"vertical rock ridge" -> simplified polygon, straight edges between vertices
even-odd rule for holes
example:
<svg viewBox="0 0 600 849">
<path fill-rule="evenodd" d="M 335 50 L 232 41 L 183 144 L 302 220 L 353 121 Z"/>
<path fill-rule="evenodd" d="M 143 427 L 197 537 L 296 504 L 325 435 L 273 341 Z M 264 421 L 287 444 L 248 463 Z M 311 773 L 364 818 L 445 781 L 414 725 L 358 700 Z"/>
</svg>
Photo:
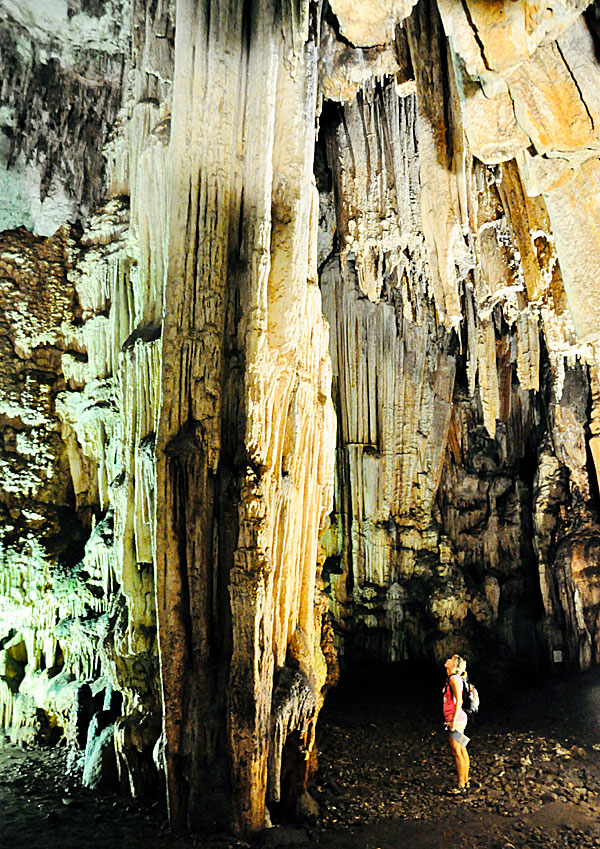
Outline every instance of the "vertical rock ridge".
<svg viewBox="0 0 600 849">
<path fill-rule="evenodd" d="M 306 677 L 318 707 L 327 671 L 320 647 L 322 604 L 317 592 L 318 531 L 328 511 L 333 432 L 326 330 L 315 280 L 316 208 L 311 180 L 316 90 L 316 47 L 310 41 L 290 60 L 268 3 L 248 19 L 240 3 L 203 19 L 204 9 L 179 4 L 172 134 L 173 181 L 163 340 L 162 409 L 157 448 L 157 584 L 171 821 L 196 824 L 214 818 L 234 821 L 239 831 L 255 831 L 264 823 L 274 674 L 292 659 Z M 192 730 L 186 717 L 208 701 L 216 708 Z M 242 80 L 239 89 L 222 87 L 222 76 Z M 300 788 L 306 780 L 307 759 L 301 759 Z M 224 407 L 220 387 L 223 379 L 230 389 Z M 208 673 L 214 663 L 223 665 L 219 677 Z M 206 47 L 197 46 L 193 65 L 195 39 L 208 39 Z M 209 139 L 204 128 L 209 122 L 215 131 Z M 223 760 L 230 762 L 230 776 L 222 768 Z M 292 21 L 296 38 L 301 17 Z M 190 540 L 183 551 L 179 539 Z"/>
</svg>

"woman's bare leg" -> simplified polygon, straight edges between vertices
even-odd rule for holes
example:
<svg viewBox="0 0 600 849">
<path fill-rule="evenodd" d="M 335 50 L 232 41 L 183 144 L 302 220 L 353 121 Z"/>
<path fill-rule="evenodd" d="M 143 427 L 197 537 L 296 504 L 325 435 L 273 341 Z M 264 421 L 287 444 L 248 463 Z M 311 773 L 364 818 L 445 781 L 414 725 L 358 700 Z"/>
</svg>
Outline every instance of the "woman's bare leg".
<svg viewBox="0 0 600 849">
<path fill-rule="evenodd" d="M 458 778 L 458 787 L 464 787 L 468 779 L 470 762 L 468 754 L 465 747 L 456 742 L 454 739 L 450 738 L 450 743 L 454 756 Z"/>
</svg>

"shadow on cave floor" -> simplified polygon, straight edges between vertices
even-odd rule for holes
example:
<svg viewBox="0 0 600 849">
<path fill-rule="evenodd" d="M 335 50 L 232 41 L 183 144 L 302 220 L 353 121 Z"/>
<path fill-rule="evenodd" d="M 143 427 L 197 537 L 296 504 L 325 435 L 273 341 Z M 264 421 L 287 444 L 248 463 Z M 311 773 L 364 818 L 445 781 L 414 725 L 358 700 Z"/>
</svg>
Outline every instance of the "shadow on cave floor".
<svg viewBox="0 0 600 849">
<path fill-rule="evenodd" d="M 454 783 L 453 766 L 440 719 L 442 677 L 428 686 L 418 685 L 409 672 L 344 682 L 329 695 L 318 726 L 319 767 L 309 789 L 319 806 L 320 822 L 300 828 L 277 828 L 264 831 L 258 842 L 264 846 L 311 846 L 329 849 L 446 849 L 450 845 L 481 849 L 600 849 L 600 669 L 570 680 L 552 681 L 523 691 L 505 704 L 493 706 L 483 691 L 481 715 L 470 725 L 473 788 L 466 797 L 454 798 L 445 793 Z M 159 804 L 146 806 L 107 794 L 92 793 L 65 783 L 65 749 L 25 751 L 8 745 L 0 747 L 0 849 L 73 849 L 87 846 L 97 849 L 225 849 L 249 845 L 224 838 L 208 840 L 169 834 Z"/>
</svg>

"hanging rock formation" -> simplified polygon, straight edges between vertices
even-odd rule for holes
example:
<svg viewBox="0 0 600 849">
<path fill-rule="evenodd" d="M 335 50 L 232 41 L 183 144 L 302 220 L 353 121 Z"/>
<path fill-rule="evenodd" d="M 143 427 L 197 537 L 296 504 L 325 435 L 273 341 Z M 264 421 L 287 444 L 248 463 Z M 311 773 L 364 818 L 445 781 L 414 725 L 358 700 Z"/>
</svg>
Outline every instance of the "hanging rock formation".
<svg viewBox="0 0 600 849">
<path fill-rule="evenodd" d="M 314 760 L 316 722 L 338 665 L 409 660 L 439 661 L 456 650 L 483 661 L 495 681 L 565 666 L 584 669 L 600 660 L 600 538 L 597 467 L 600 462 L 598 305 L 600 172 L 600 11 L 596 3 L 421 0 L 218 3 L 190 0 L 69 0 L 42 11 L 27 0 L 2 0 L 0 33 L 0 306 L 0 701 L 3 726 L 21 743 L 67 741 L 72 766 L 91 787 L 113 775 L 132 795 L 153 791 L 164 778 L 172 824 L 195 829 L 226 826 L 245 834 L 296 814 Z"/>
<path fill-rule="evenodd" d="M 323 38 L 329 110 L 321 132 L 322 273 L 325 312 L 330 322 L 334 396 L 339 425 L 335 521 L 327 537 L 326 565 L 340 650 L 363 659 L 364 651 L 391 659 L 442 658 L 455 649 L 483 660 L 501 677 L 516 663 L 539 669 L 558 659 L 585 667 L 598 659 L 597 612 L 593 557 L 573 552 L 597 540 L 595 473 L 584 433 L 593 421 L 597 334 L 585 281 L 593 279 L 595 137 L 593 80 L 599 72 L 594 57 L 595 9 L 584 18 L 574 4 L 494 4 L 420 3 L 386 47 L 369 46 L 338 19 L 340 38 L 355 38 L 356 48 L 336 48 L 330 29 Z M 365 68 L 367 55 L 378 77 L 357 87 L 357 68 Z M 585 273 L 573 255 L 585 243 Z M 548 503 L 546 475 L 552 473 L 553 504 Z M 588 129 L 575 136 L 574 119 Z M 557 79 L 563 80 L 564 94 L 556 95 Z"/>
</svg>

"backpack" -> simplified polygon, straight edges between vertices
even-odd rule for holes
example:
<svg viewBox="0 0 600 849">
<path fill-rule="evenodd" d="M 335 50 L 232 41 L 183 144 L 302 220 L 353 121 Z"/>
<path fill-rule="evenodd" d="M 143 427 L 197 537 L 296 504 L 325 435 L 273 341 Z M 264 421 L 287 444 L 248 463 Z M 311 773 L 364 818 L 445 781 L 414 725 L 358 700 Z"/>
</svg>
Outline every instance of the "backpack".
<svg viewBox="0 0 600 849">
<path fill-rule="evenodd" d="M 464 711 L 468 714 L 474 714 L 478 712 L 480 703 L 479 695 L 477 690 L 474 685 L 467 680 L 463 679 L 463 693 L 462 706 Z"/>
</svg>

